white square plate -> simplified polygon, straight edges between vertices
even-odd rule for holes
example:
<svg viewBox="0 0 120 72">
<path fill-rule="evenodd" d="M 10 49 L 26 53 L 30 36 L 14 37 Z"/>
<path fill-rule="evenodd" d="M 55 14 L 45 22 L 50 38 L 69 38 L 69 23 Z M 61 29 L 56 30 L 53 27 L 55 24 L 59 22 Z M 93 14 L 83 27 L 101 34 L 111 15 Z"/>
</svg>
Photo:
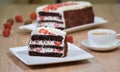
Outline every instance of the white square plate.
<svg viewBox="0 0 120 72">
<path fill-rule="evenodd" d="M 53 57 L 49 57 L 35 56 L 29 56 L 28 51 L 28 46 L 17 47 L 11 48 L 10 47 L 10 52 L 14 55 L 24 63 L 28 65 L 40 65 L 49 64 L 60 63 L 74 61 L 83 60 L 91 58 L 95 57 L 94 56 L 85 51 L 78 47 L 70 43 L 68 43 L 68 55 L 65 57 L 61 58 Z"/>
<path fill-rule="evenodd" d="M 95 18 L 94 23 L 86 24 L 77 26 L 70 28 L 64 30 L 68 33 L 73 32 L 80 30 L 86 29 L 89 28 L 100 25 L 107 22 L 107 20 L 106 20 L 101 17 L 99 17 L 95 16 Z M 30 30 L 30 31 L 34 29 L 35 28 L 37 28 L 37 23 L 31 23 L 33 24 L 24 25 L 19 27 L 19 29 L 24 30 Z"/>
</svg>

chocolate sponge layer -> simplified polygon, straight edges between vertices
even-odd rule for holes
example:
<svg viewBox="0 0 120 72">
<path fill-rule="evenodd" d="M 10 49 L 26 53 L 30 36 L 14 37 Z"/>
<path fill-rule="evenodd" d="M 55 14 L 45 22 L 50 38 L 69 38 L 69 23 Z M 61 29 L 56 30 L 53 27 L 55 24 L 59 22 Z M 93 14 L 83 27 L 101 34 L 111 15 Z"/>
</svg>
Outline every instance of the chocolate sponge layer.
<svg viewBox="0 0 120 72">
<path fill-rule="evenodd" d="M 56 41 L 60 41 L 60 43 L 63 39 L 63 37 L 58 35 L 59 36 L 51 35 L 33 35 L 31 38 L 32 41 L 37 40 L 45 40 Z"/>
<path fill-rule="evenodd" d="M 60 57 L 64 54 L 62 53 L 56 53 L 52 52 L 46 53 L 40 53 L 32 51 L 29 51 L 29 54 L 32 56 L 45 56 L 49 57 L 47 56 L 52 57 Z"/>
<path fill-rule="evenodd" d="M 93 23 L 94 21 L 94 15 L 92 7 L 87 7 L 83 9 L 72 10 L 64 11 L 65 22 L 66 24 L 66 28 L 70 28 L 76 26 L 83 25 L 84 24 Z"/>
</svg>

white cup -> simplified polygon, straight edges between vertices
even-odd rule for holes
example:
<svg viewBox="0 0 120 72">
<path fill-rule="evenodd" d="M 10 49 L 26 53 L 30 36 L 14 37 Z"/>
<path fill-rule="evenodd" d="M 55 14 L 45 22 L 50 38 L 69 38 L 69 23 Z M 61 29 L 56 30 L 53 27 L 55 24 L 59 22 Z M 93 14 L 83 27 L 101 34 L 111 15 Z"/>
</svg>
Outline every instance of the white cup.
<svg viewBox="0 0 120 72">
<path fill-rule="evenodd" d="M 116 39 L 116 35 L 117 37 L 116 31 L 108 29 L 94 29 L 96 30 L 92 30 L 88 31 L 88 39 L 90 43 L 90 44 L 100 46 L 106 46 L 112 44 Z"/>
</svg>

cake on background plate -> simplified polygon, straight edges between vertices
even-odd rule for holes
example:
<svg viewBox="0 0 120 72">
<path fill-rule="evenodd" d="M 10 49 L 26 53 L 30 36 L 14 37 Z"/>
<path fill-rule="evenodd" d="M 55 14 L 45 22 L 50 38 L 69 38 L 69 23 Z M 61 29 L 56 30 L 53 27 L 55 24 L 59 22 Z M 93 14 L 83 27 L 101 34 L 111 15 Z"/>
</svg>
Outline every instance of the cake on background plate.
<svg viewBox="0 0 120 72">
<path fill-rule="evenodd" d="M 34 56 L 41 56 L 56 57 L 65 57 L 67 54 L 67 50 L 68 50 L 67 46 L 66 37 L 66 32 L 62 31 L 58 29 L 47 27 L 40 27 L 35 29 L 34 29 L 31 34 L 31 38 L 29 44 L 29 55 Z"/>
<path fill-rule="evenodd" d="M 76 26 L 82 25 L 84 24 L 93 23 L 94 21 L 94 14 L 92 4 L 90 2 L 82 1 L 71 1 L 69 2 L 65 2 L 58 4 L 53 4 L 41 6 L 36 9 L 37 19 L 38 22 L 38 26 L 47 26 L 57 28 L 62 30 L 66 28 L 70 28 Z"/>
</svg>

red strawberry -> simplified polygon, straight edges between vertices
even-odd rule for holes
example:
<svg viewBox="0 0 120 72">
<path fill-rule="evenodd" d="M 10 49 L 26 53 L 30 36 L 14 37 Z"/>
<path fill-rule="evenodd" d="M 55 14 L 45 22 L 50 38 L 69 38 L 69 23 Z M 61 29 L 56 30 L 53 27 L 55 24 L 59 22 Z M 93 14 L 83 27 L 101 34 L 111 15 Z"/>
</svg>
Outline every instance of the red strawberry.
<svg viewBox="0 0 120 72">
<path fill-rule="evenodd" d="M 4 37 L 9 37 L 10 33 L 10 29 L 4 29 L 3 32 Z"/>
<path fill-rule="evenodd" d="M 11 18 L 9 18 L 7 21 L 8 24 L 9 22 L 12 26 L 14 22 L 15 21 Z"/>
<path fill-rule="evenodd" d="M 47 33 L 50 34 L 54 35 L 54 33 L 50 32 Z"/>
<path fill-rule="evenodd" d="M 55 27 L 59 27 L 59 24 L 55 23 L 54 25 Z"/>
<path fill-rule="evenodd" d="M 41 48 L 36 48 L 36 51 L 39 52 L 43 49 Z"/>
<path fill-rule="evenodd" d="M 39 43 L 39 41 L 37 40 L 34 42 Z"/>
<path fill-rule="evenodd" d="M 62 6 L 62 4 L 58 4 L 55 6 L 60 7 Z"/>
<path fill-rule="evenodd" d="M 49 7 L 45 7 L 43 10 L 43 11 L 48 12 L 49 11 Z"/>
<path fill-rule="evenodd" d="M 44 20 L 44 17 L 42 16 L 40 16 L 40 20 Z"/>
<path fill-rule="evenodd" d="M 53 5 L 52 3 L 52 5 L 48 5 L 47 7 L 48 11 L 50 9 L 52 9 Z"/>
<path fill-rule="evenodd" d="M 55 41 L 54 43 L 55 45 L 60 46 L 62 43 L 63 42 Z"/>
<path fill-rule="evenodd" d="M 23 19 L 21 15 L 17 15 L 15 18 L 16 21 L 19 22 L 23 22 Z"/>
<path fill-rule="evenodd" d="M 59 49 L 56 50 L 59 52 L 61 52 L 61 50 Z"/>
<path fill-rule="evenodd" d="M 45 34 L 49 33 L 48 32 L 48 30 L 44 29 L 40 29 L 40 31 L 38 32 Z"/>
<path fill-rule="evenodd" d="M 36 20 L 37 16 L 35 12 L 33 12 L 30 14 L 30 18 L 33 20 Z"/>
<path fill-rule="evenodd" d="M 4 26 L 5 29 L 11 29 L 11 25 L 13 24 L 10 23 L 6 23 Z"/>
<path fill-rule="evenodd" d="M 66 37 L 67 41 L 68 42 L 73 43 L 73 37 L 69 35 Z"/>
<path fill-rule="evenodd" d="M 52 9 L 53 11 L 57 9 L 58 8 L 54 7 Z"/>
<path fill-rule="evenodd" d="M 57 10 L 55 9 L 59 8 L 59 5 L 54 5 L 52 8 L 52 10 Z"/>
</svg>

